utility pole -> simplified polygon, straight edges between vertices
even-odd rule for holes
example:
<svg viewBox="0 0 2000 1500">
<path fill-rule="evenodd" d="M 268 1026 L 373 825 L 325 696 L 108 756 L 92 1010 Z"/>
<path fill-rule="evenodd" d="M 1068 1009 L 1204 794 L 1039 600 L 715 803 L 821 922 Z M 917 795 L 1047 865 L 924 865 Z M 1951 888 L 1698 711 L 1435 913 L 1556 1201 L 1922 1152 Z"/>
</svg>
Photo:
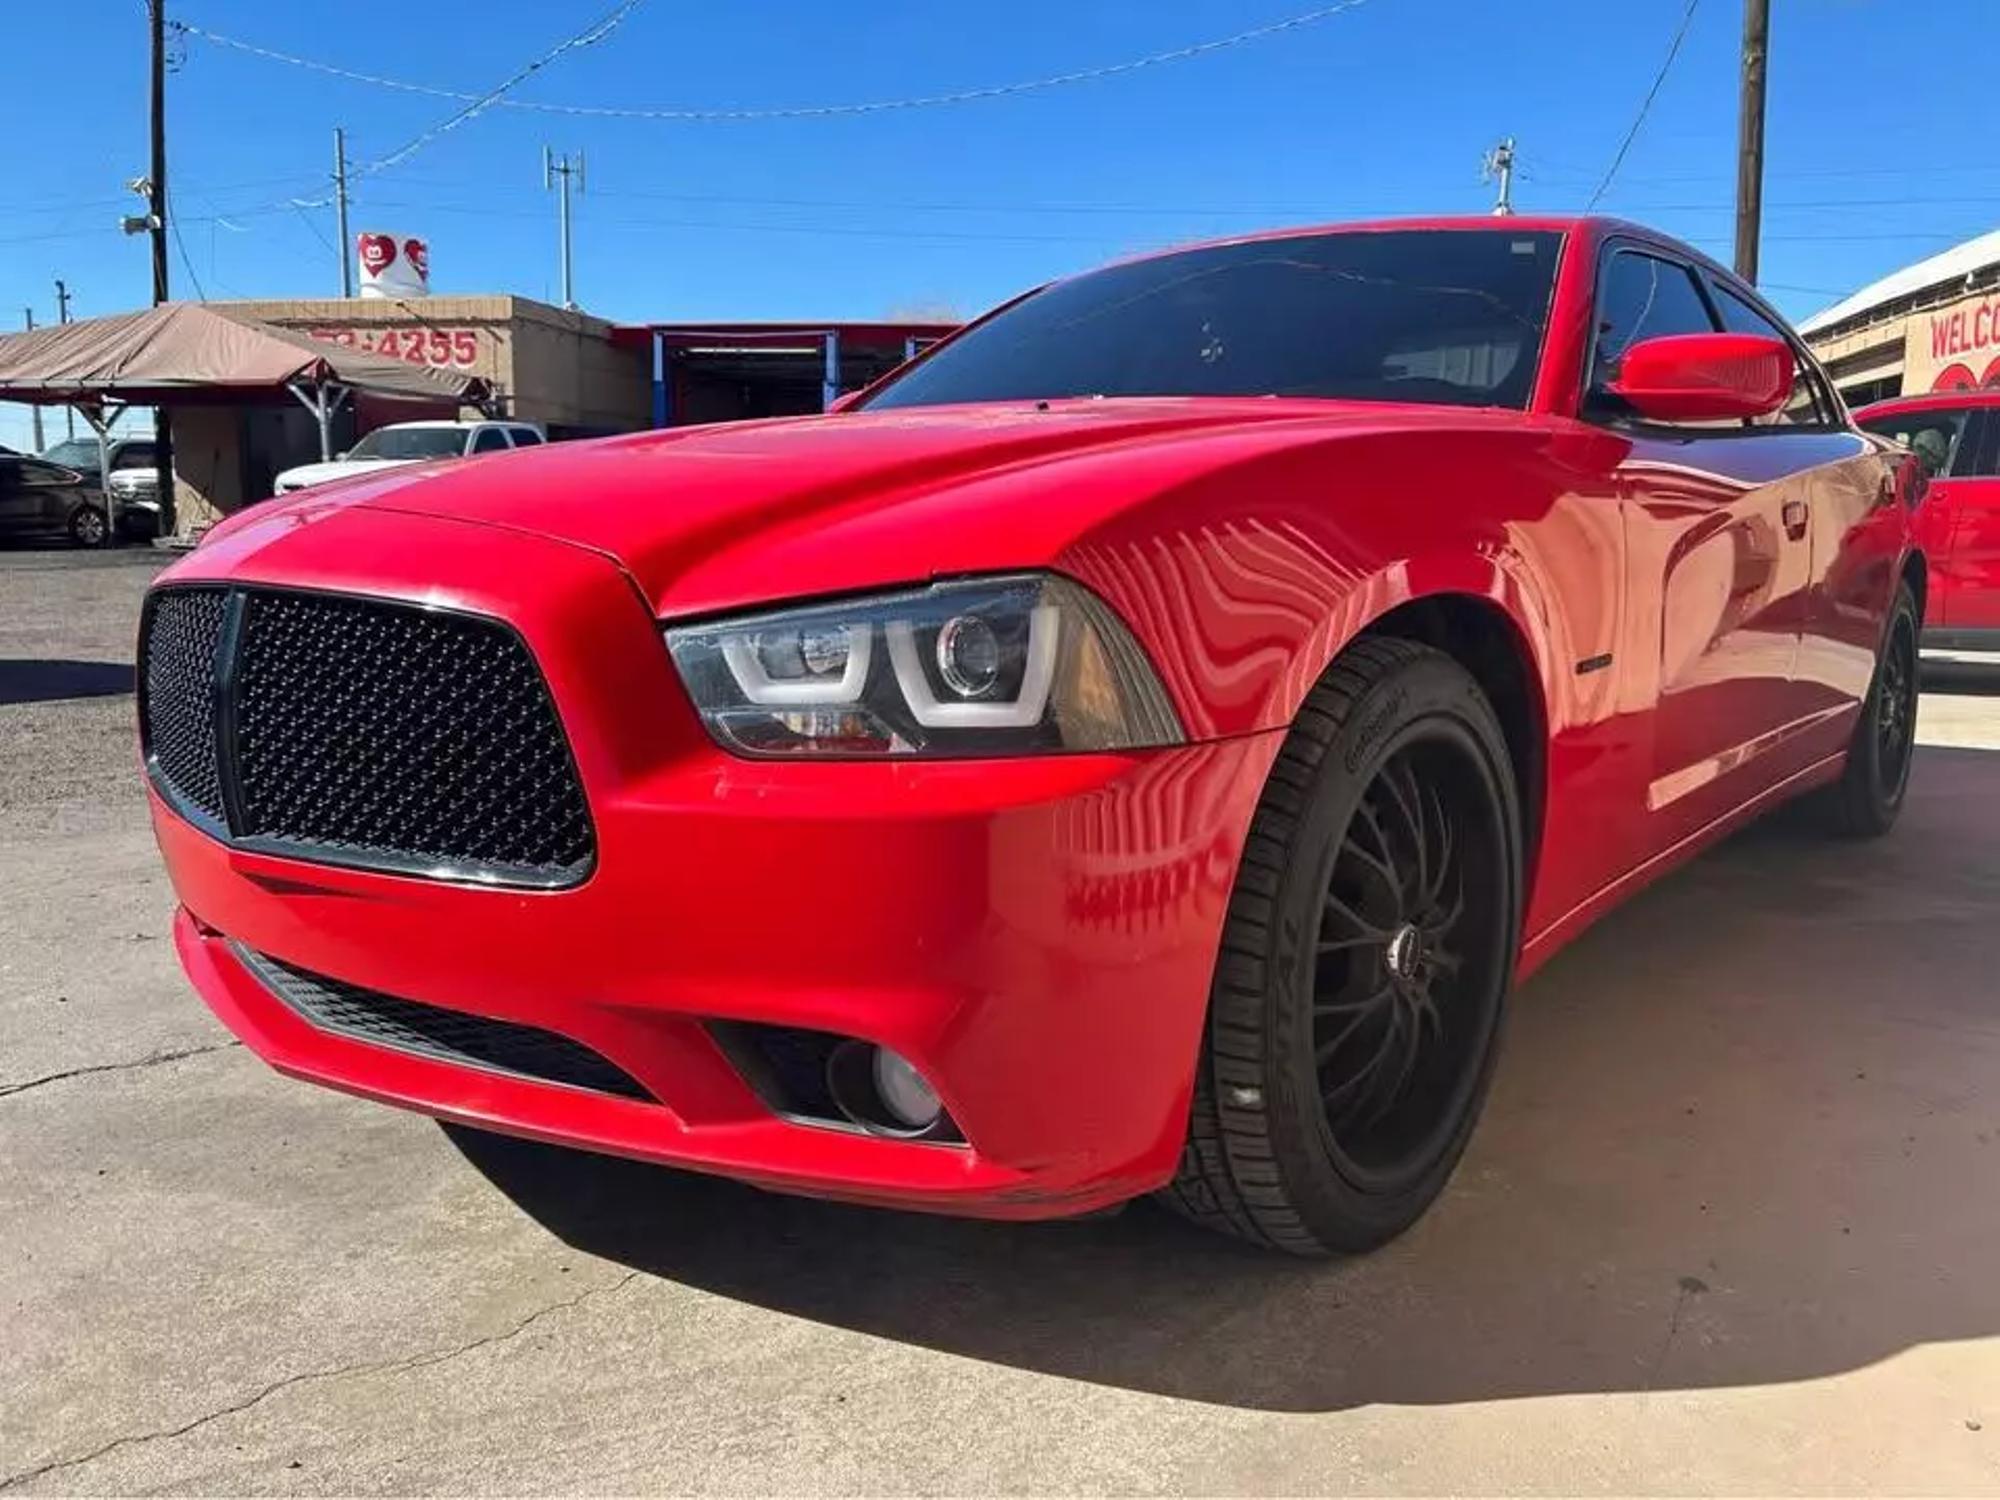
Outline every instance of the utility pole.
<svg viewBox="0 0 2000 1500">
<path fill-rule="evenodd" d="M 352 274 L 352 248 L 349 241 L 348 196 L 344 142 L 344 130 L 340 127 L 334 127 L 334 174 L 337 229 L 336 243 L 339 255 L 341 295 L 343 299 L 353 297 Z"/>
<path fill-rule="evenodd" d="M 1741 63 L 1742 70 L 1734 269 L 1745 281 L 1754 285 L 1758 277 L 1765 137 L 1767 55 L 1769 31 L 1769 0 L 1745 0 Z"/>
<path fill-rule="evenodd" d="M 1511 192 L 1514 168 L 1515 144 L 1514 138 L 1510 136 L 1500 141 L 1485 157 L 1482 166 L 1482 181 L 1498 180 L 1497 197 L 1493 212 L 1496 216 L 1505 216 L 1514 214 Z"/>
<path fill-rule="evenodd" d="M 166 136 L 166 97 L 165 0 L 147 0 L 150 41 L 150 161 L 149 168 L 153 287 L 153 302 L 156 306 L 169 300 L 167 247 L 168 215 Z M 155 412 L 155 445 L 162 531 L 171 534 L 176 525 L 170 408 L 162 406 Z M 101 475 L 105 488 L 108 528 L 107 545 L 115 541 L 115 505 L 109 486 L 109 474 Z"/>
<path fill-rule="evenodd" d="M 150 35 L 150 136 L 149 199 L 152 258 L 152 299 L 155 306 L 169 299 L 167 244 L 167 184 L 166 180 L 164 0 L 147 0 Z"/>
<path fill-rule="evenodd" d="M 576 187 L 579 194 L 585 191 L 585 165 L 583 153 L 579 151 L 573 161 L 567 152 L 557 158 L 545 145 L 544 152 L 544 190 L 556 187 L 556 179 L 560 178 L 559 219 L 561 282 L 562 305 L 570 310 L 576 308 L 573 286 L 570 186 L 572 175 L 576 180 Z"/>
<path fill-rule="evenodd" d="M 59 325 L 67 325 L 71 320 L 69 314 L 69 305 L 71 296 L 63 279 L 57 278 L 54 283 L 58 308 Z M 66 406 L 64 410 L 66 429 L 66 437 L 70 440 L 74 440 L 74 409 Z"/>
<path fill-rule="evenodd" d="M 41 405 L 35 404 L 30 407 L 31 417 L 32 451 L 38 454 L 44 449 L 45 445 Z M 36 328 L 32 307 L 24 307 L 25 330 L 32 331 Z"/>
</svg>

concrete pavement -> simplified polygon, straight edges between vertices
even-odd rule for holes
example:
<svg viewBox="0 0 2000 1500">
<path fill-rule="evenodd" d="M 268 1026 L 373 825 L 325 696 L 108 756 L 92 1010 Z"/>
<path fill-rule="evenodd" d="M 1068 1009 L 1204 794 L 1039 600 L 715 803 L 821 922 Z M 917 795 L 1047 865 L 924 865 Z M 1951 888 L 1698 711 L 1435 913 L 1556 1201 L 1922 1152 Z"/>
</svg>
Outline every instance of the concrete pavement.
<svg viewBox="0 0 2000 1500">
<path fill-rule="evenodd" d="M 1960 670 L 1925 700 L 1913 797 L 1897 833 L 1877 844 L 1826 843 L 1781 818 L 1749 831 L 1602 924 L 1521 993 L 1489 1112 L 1445 1201 L 1411 1236 L 1370 1259 L 1303 1266 L 1214 1241 L 1143 1205 L 1111 1221 L 1013 1228 L 818 1205 L 608 1160 L 442 1131 L 426 1120 L 279 1079 L 227 1037 L 178 976 L 165 935 L 172 902 L 146 828 L 130 744 L 129 643 L 149 559 L 79 567 L 60 553 L 0 553 L 0 1492 L 1077 1491 L 2000 1492 L 2000 695 L 2000 678 Z"/>
</svg>

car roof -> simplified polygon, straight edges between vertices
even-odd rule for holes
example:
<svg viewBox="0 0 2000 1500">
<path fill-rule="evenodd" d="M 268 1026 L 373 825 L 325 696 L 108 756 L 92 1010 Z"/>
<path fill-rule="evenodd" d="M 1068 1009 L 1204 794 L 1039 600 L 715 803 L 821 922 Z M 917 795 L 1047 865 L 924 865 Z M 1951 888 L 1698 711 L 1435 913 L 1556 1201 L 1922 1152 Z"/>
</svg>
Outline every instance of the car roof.
<svg viewBox="0 0 2000 1500">
<path fill-rule="evenodd" d="M 1935 392 L 1885 399 L 1858 409 L 1853 413 L 1857 421 L 1872 416 L 1889 416 L 1903 413 L 1969 407 L 2000 407 L 2000 389 L 1989 388 L 1946 392 Z"/>
<path fill-rule="evenodd" d="M 404 430 L 459 430 L 482 425 L 489 425 L 485 419 L 461 420 L 431 419 L 385 424 L 371 431 Z"/>
</svg>

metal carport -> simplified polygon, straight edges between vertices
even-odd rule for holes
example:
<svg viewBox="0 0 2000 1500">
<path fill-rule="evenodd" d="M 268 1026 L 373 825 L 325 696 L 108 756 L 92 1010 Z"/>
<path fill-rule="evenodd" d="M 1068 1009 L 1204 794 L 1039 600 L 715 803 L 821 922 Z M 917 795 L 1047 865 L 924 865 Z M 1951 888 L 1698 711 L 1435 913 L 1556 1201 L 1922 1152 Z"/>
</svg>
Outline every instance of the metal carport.
<svg viewBox="0 0 2000 1500">
<path fill-rule="evenodd" d="M 111 425 L 132 405 L 244 405 L 296 399 L 317 418 L 322 460 L 331 458 L 330 422 L 354 392 L 482 406 L 491 394 L 482 379 L 354 350 L 197 303 L 179 302 L 0 337 L 0 400 L 75 407 L 98 434 L 109 539 L 116 538 L 115 502 L 109 486 L 108 446 Z M 163 501 L 171 506 L 170 476 L 163 488 Z"/>
</svg>

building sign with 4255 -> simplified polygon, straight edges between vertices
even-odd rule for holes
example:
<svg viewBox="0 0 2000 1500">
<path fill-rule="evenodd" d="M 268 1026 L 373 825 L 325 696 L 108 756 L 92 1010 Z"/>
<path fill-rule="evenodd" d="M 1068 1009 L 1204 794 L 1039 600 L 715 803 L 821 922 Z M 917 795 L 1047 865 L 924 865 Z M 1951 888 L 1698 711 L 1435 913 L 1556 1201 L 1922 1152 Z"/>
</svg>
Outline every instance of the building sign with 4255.
<svg viewBox="0 0 2000 1500">
<path fill-rule="evenodd" d="M 316 339 L 411 363 L 470 371 L 480 365 L 484 340 L 491 335 L 474 328 L 385 326 L 313 326 L 306 331 Z"/>
</svg>

